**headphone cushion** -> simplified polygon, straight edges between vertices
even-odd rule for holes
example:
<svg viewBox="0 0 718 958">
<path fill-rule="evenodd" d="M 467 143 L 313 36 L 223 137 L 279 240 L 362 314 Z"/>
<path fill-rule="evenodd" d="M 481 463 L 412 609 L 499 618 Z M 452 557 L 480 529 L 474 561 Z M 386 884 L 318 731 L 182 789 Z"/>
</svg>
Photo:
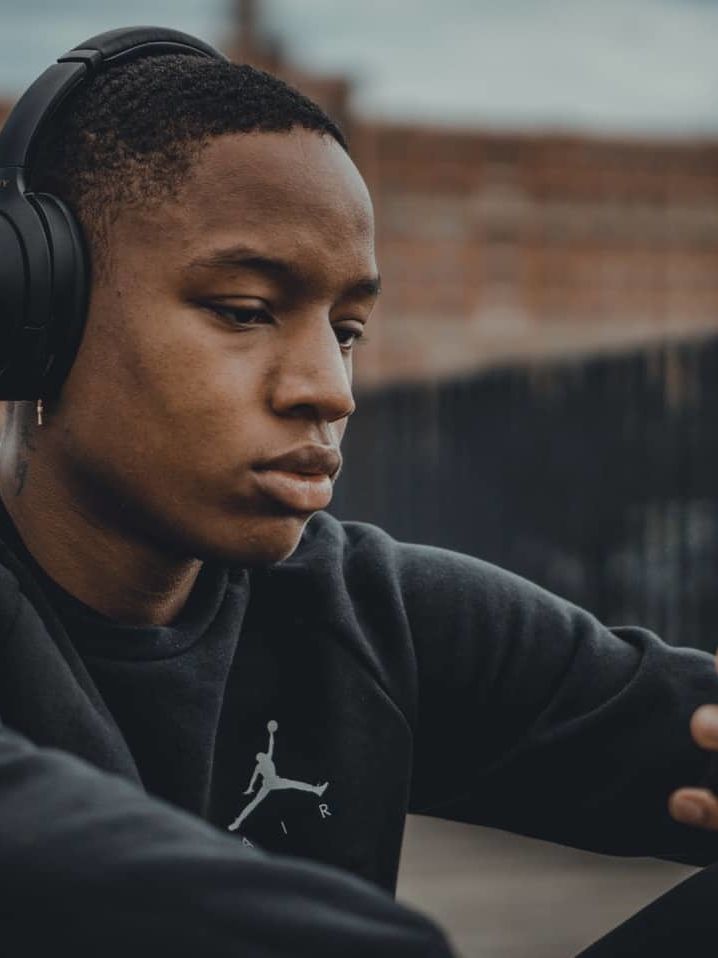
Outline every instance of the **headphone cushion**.
<svg viewBox="0 0 718 958">
<path fill-rule="evenodd" d="M 66 204 L 56 196 L 46 193 L 27 193 L 26 197 L 38 211 L 46 232 L 51 258 L 51 284 L 50 313 L 47 331 L 48 364 L 42 372 L 44 395 L 49 396 L 58 391 L 71 367 L 78 351 L 85 325 L 90 283 L 90 272 L 87 248 L 80 225 Z"/>
</svg>

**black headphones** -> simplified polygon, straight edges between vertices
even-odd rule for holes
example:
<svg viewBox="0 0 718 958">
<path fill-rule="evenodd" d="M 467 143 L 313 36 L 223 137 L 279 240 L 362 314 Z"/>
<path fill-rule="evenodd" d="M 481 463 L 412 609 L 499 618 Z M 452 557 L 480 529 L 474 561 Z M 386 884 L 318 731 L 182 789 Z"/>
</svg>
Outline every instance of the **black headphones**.
<svg viewBox="0 0 718 958">
<path fill-rule="evenodd" d="M 0 400 L 28 400 L 57 395 L 75 359 L 84 327 L 90 288 L 89 260 L 80 225 L 60 198 L 46 193 L 26 192 L 27 172 L 31 166 L 33 148 L 42 129 L 76 88 L 109 65 L 149 56 L 181 53 L 226 60 L 224 55 L 199 39 L 177 31 L 153 27 L 136 27 L 109 31 L 93 37 L 62 56 L 31 85 L 16 104 L 0 133 Z"/>
</svg>

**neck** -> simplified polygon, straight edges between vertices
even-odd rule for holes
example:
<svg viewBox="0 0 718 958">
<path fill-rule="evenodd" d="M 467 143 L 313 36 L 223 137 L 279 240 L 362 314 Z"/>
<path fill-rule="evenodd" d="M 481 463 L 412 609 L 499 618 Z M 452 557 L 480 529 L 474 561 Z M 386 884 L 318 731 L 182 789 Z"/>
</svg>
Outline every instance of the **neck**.
<svg viewBox="0 0 718 958">
<path fill-rule="evenodd" d="M 21 410 L 7 426 L 0 450 L 0 496 L 28 551 L 49 576 L 66 591 L 93 609 L 118 622 L 137 625 L 169 625 L 176 619 L 186 602 L 202 565 L 201 560 L 166 555 L 148 541 L 141 540 L 103 520 L 95 509 L 85 506 L 62 478 L 61 470 L 50 464 L 46 438 L 26 410 Z"/>
</svg>

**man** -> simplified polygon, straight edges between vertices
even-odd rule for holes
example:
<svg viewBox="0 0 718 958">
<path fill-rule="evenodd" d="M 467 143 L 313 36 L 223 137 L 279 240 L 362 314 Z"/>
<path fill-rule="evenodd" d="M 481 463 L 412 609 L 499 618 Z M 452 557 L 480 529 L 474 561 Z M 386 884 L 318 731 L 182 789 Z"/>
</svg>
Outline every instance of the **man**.
<svg viewBox="0 0 718 958">
<path fill-rule="evenodd" d="M 700 785 L 709 759 L 688 733 L 692 715 L 697 744 L 716 749 L 707 720 L 717 712 L 718 681 L 709 655 L 667 646 L 642 629 L 607 630 L 586 612 L 477 559 L 430 547 L 402 544 L 371 525 L 339 522 L 324 512 L 341 465 L 340 443 L 353 410 L 352 358 L 379 292 L 370 198 L 336 127 L 318 108 L 271 77 L 245 67 L 180 55 L 142 59 L 104 71 L 76 93 L 38 149 L 31 185 L 63 198 L 82 223 L 93 269 L 91 296 L 80 349 L 59 395 L 10 405 L 0 458 L 3 544 L 0 548 L 0 859 L 3 865 L 2 936 L 22 954 L 40 954 L 52 942 L 79 955 L 408 956 L 450 954 L 432 923 L 391 902 L 406 810 L 490 825 L 616 854 L 650 854 L 703 865 L 718 859 L 716 836 L 677 821 L 680 787 Z M 714 797 L 694 787 L 681 794 L 702 804 L 709 828 L 718 822 Z"/>
</svg>

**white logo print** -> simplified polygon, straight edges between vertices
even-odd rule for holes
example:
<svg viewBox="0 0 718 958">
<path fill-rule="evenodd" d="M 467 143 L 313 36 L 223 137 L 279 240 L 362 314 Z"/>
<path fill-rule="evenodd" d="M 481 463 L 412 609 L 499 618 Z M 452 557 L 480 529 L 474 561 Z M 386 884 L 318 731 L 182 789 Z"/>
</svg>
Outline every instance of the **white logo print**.
<svg viewBox="0 0 718 958">
<path fill-rule="evenodd" d="M 302 782 L 281 777 L 277 775 L 275 765 L 273 761 L 274 735 L 278 728 L 278 724 L 275 720 L 271 720 L 266 724 L 269 732 L 269 746 L 266 753 L 261 752 L 256 754 L 257 763 L 249 785 L 243 794 L 248 795 L 252 793 L 258 776 L 262 775 L 262 783 L 256 796 L 248 803 L 235 820 L 227 828 L 231 831 L 236 831 L 241 824 L 271 791 L 289 789 L 312 792 L 318 796 L 322 796 L 328 785 L 328 781 L 318 785 L 312 785 Z"/>
</svg>

